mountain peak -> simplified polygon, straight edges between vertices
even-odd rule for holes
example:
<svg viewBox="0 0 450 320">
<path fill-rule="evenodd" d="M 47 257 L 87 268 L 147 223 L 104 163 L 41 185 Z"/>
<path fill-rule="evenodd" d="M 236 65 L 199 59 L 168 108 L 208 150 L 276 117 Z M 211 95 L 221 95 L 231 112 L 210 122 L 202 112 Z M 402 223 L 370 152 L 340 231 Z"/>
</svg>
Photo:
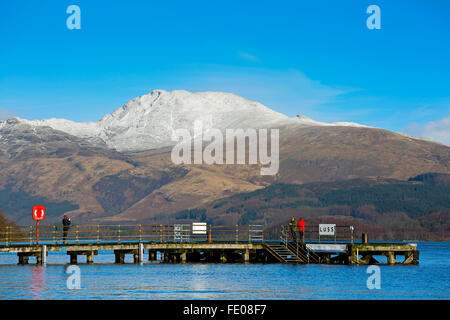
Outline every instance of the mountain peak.
<svg viewBox="0 0 450 320">
<path fill-rule="evenodd" d="M 28 120 L 24 119 L 10 120 L 17 121 L 33 126 L 47 126 L 97 143 L 101 141 L 109 147 L 121 151 L 140 151 L 169 146 L 175 144 L 171 139 L 173 130 L 180 128 L 192 130 L 196 121 L 201 120 L 205 125 L 220 129 L 270 127 L 271 123 L 288 119 L 285 115 L 272 110 L 257 102 L 245 99 L 235 94 L 222 92 L 189 92 L 185 90 L 177 90 L 169 91 L 158 89 L 132 99 L 97 122 L 76 122 L 64 119 Z"/>
<path fill-rule="evenodd" d="M 258 102 L 246 99 L 233 93 L 223 92 L 191 92 L 184 90 L 167 91 L 162 89 L 155 89 L 148 93 L 132 99 L 111 113 L 104 116 L 97 122 L 76 122 L 64 119 L 29 120 L 18 118 L 7 119 L 11 124 L 15 121 L 33 126 L 47 126 L 98 144 L 100 143 L 118 151 L 140 151 L 169 146 L 175 144 L 171 139 L 173 130 L 178 128 L 192 130 L 196 121 L 203 121 L 204 129 L 215 128 L 221 130 L 243 128 L 269 128 L 281 125 L 320 126 L 341 125 L 345 124 L 332 124 L 315 121 L 303 115 L 292 118 L 271 109 Z"/>
</svg>

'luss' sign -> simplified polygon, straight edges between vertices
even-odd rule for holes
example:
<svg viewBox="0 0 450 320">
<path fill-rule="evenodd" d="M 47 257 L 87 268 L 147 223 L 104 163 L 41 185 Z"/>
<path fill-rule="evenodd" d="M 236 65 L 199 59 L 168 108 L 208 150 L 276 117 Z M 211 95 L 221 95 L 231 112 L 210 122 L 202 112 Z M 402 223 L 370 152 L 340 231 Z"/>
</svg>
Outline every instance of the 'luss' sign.
<svg viewBox="0 0 450 320">
<path fill-rule="evenodd" d="M 336 225 L 334 224 L 319 224 L 319 235 L 331 235 L 331 236 L 335 235 L 335 231 Z"/>
</svg>

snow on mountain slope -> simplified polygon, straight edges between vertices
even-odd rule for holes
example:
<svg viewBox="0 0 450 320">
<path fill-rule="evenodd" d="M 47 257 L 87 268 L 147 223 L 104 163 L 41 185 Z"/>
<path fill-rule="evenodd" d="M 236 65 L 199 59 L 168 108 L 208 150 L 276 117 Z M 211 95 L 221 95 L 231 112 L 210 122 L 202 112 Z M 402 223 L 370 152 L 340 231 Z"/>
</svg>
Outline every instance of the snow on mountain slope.
<svg viewBox="0 0 450 320">
<path fill-rule="evenodd" d="M 140 150 L 165 146 L 174 144 L 171 140 L 172 131 L 180 128 L 192 130 L 195 121 L 202 121 L 204 129 L 215 128 L 222 130 L 229 128 L 253 128 L 261 126 L 266 126 L 277 120 L 287 119 L 287 117 L 268 108 L 259 103 L 247 100 L 233 94 L 217 92 L 190 93 L 186 91 L 176 91 L 168 92 L 161 90 L 156 90 L 149 94 L 134 99 L 112 113 L 105 116 L 100 120 L 100 124 L 103 129 L 101 137 L 110 145 L 120 150 Z"/>
<path fill-rule="evenodd" d="M 297 115 L 296 117 L 285 119 L 278 122 L 275 124 L 281 126 L 281 125 L 294 126 L 343 126 L 360 127 L 364 127 L 369 128 L 369 126 L 362 125 L 354 122 L 331 122 L 333 123 L 320 122 L 309 118 L 303 115 Z"/>
<path fill-rule="evenodd" d="M 118 151 L 138 151 L 173 145 L 171 138 L 173 130 L 181 128 L 193 130 L 195 120 L 201 120 L 205 131 L 210 128 L 224 129 L 275 127 L 292 124 L 311 126 L 322 125 L 326 126 L 333 125 L 360 125 L 351 123 L 326 123 L 315 121 L 303 116 L 291 118 L 270 109 L 260 103 L 248 100 L 231 93 L 217 92 L 201 92 L 193 93 L 182 90 L 177 90 L 170 92 L 163 90 L 155 90 L 147 94 L 133 99 L 110 114 L 105 115 L 102 119 L 96 122 L 75 122 L 64 119 L 29 120 L 16 118 L 20 122 L 33 126 L 47 126 L 87 140 L 96 144 L 103 144 Z M 2 125 L 0 120 L 0 131 Z"/>
</svg>

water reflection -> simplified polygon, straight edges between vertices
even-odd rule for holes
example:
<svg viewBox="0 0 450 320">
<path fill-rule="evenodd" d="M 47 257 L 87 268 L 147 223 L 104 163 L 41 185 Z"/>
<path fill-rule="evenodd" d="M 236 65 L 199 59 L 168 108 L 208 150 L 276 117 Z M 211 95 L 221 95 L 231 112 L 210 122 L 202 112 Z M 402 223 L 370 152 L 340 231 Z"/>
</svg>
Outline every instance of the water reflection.
<svg viewBox="0 0 450 320">
<path fill-rule="evenodd" d="M 191 266 L 190 267 L 191 275 L 187 283 L 190 288 L 191 294 L 193 299 L 197 299 L 206 298 L 205 294 L 208 290 L 208 286 L 211 285 L 211 281 L 209 281 L 208 277 L 205 277 L 205 274 L 208 270 L 208 266 L 201 264 L 196 264 Z M 212 296 L 208 296 L 208 298 L 216 298 L 213 294 Z"/>
<path fill-rule="evenodd" d="M 41 295 L 44 289 L 45 275 L 45 266 L 44 266 L 37 265 L 32 267 L 32 270 L 30 291 L 32 295 L 32 299 L 35 300 L 40 300 L 42 299 Z"/>
<path fill-rule="evenodd" d="M 366 266 L 340 266 L 312 265 L 302 266 L 275 264 L 262 265 L 220 264 L 170 264 L 148 263 L 141 265 L 116 265 L 110 263 L 114 255 L 106 255 L 97 258 L 95 265 L 81 265 L 81 290 L 69 290 L 66 285 L 68 276 L 65 272 L 65 255 L 51 257 L 51 263 L 44 266 L 33 265 L 17 266 L 10 256 L 0 256 L 0 299 L 450 299 L 450 243 L 440 243 L 435 246 L 428 244 L 421 246 L 421 263 L 417 266 L 381 267 L 382 285 L 381 290 L 369 290 L 366 285 L 367 279 Z"/>
</svg>

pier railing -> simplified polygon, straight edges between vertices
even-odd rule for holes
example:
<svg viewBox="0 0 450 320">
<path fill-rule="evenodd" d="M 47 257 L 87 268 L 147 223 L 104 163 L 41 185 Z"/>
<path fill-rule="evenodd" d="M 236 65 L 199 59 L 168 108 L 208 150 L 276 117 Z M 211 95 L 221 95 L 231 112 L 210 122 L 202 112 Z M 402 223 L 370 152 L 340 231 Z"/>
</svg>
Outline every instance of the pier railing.
<svg viewBox="0 0 450 320">
<path fill-rule="evenodd" d="M 188 224 L 176 224 L 174 225 L 73 225 L 65 232 L 62 226 L 39 226 L 39 230 L 34 226 L 16 226 L 0 227 L 0 245 L 25 244 L 36 244 L 39 238 L 39 244 L 60 244 L 64 242 L 69 244 L 88 243 L 107 243 L 112 242 L 116 243 L 127 242 L 240 242 L 244 241 L 249 242 L 259 242 L 264 241 L 263 225 L 206 225 L 206 232 L 200 234 L 193 229 L 192 225 Z"/>
<path fill-rule="evenodd" d="M 320 235 L 319 228 L 319 224 L 315 225 L 306 225 L 304 233 L 304 240 L 308 242 L 335 242 L 333 243 L 342 242 L 353 242 L 356 236 L 356 232 L 353 226 L 345 225 L 335 225 L 334 235 Z M 293 240 L 292 234 L 290 230 L 290 226 L 286 225 L 281 227 L 281 236 L 283 236 L 283 229 L 286 239 Z M 300 233 L 296 230 L 296 236 L 299 241 L 301 241 L 300 237 Z M 356 238 L 359 239 L 359 237 Z"/>
</svg>

